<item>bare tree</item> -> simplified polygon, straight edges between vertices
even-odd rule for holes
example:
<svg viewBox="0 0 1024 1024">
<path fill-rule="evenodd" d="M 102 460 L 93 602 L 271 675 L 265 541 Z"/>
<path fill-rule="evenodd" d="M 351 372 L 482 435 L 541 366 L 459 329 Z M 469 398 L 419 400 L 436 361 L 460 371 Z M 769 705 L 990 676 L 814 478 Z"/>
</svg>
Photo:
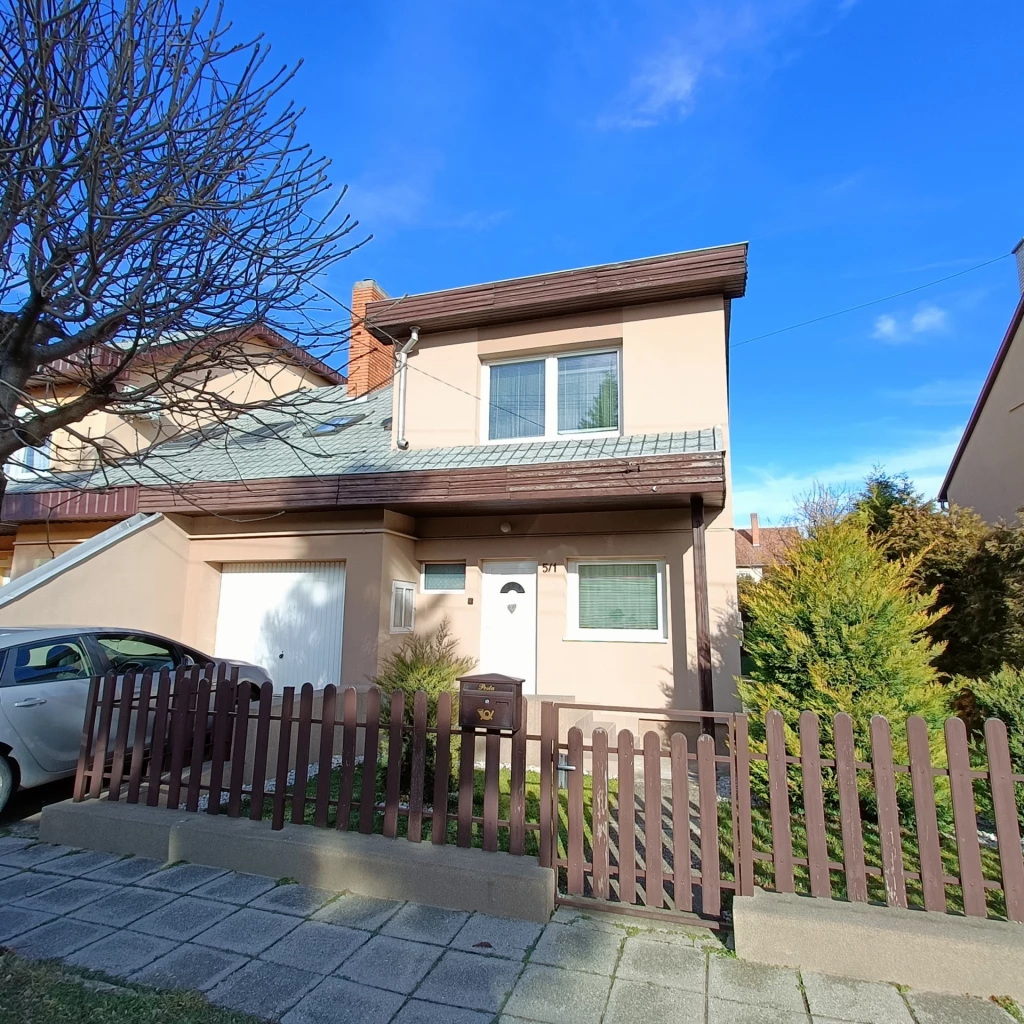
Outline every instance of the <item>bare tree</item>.
<svg viewBox="0 0 1024 1024">
<path fill-rule="evenodd" d="M 239 398 L 214 392 L 203 384 L 226 369 L 253 366 L 245 341 L 247 326 L 262 321 L 325 357 L 343 341 L 343 312 L 326 299 L 324 275 L 356 246 L 349 237 L 356 224 L 338 210 L 344 190 L 331 190 L 327 161 L 298 140 L 300 113 L 283 95 L 297 68 L 270 69 L 263 40 L 235 42 L 220 5 L 207 3 L 184 15 L 174 0 L 0 0 L 0 463 L 60 430 L 93 450 L 100 463 L 122 453 L 73 426 L 95 410 L 171 412 L 177 421 L 207 423 L 238 414 Z M 40 400 L 40 383 L 54 399 Z"/>
<path fill-rule="evenodd" d="M 835 525 L 851 513 L 854 506 L 854 499 L 847 487 L 825 484 L 815 480 L 806 491 L 795 496 L 796 512 L 785 520 L 787 524 L 798 528 L 804 535 L 813 536 L 823 528 Z"/>
</svg>

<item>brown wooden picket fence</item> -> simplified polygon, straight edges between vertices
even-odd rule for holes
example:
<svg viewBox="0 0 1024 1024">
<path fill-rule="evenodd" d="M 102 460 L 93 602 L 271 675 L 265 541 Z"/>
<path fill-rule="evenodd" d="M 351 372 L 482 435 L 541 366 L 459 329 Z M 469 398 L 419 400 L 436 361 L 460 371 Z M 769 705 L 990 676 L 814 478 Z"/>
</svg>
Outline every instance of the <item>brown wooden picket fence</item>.
<svg viewBox="0 0 1024 1024">
<path fill-rule="evenodd" d="M 782 714 L 771 710 L 765 719 L 766 753 L 750 753 L 749 761 L 766 763 L 769 787 L 770 843 L 740 855 L 747 878 L 757 861 L 768 867 L 777 892 L 797 892 L 797 869 L 804 873 L 800 889 L 815 897 L 832 897 L 837 884 L 851 901 L 868 902 L 873 879 L 885 890 L 876 894 L 892 907 L 908 907 L 910 885 L 915 889 L 913 904 L 927 911 L 944 912 L 954 907 L 968 916 L 981 917 L 995 913 L 1024 923 L 1024 856 L 1016 795 L 1024 777 L 1013 772 L 1005 723 L 994 718 L 986 721 L 979 765 L 973 765 L 966 727 L 958 717 L 945 720 L 941 764 L 934 764 L 926 720 L 913 715 L 904 724 L 909 764 L 894 763 L 892 727 L 886 717 L 873 716 L 870 726 L 870 761 L 857 759 L 853 722 L 847 714 L 836 715 L 830 726 L 834 758 L 821 757 L 820 720 L 810 711 L 800 714 L 798 754 L 788 751 Z M 991 813 L 995 845 L 984 848 L 992 868 L 986 872 L 978 825 L 979 806 Z M 867 863 L 866 839 L 877 839 L 879 864 Z M 806 855 L 794 856 L 794 824 L 801 829 Z M 873 822 L 862 817 L 865 793 L 871 796 L 876 809 Z M 838 806 L 838 813 L 827 814 L 826 785 Z M 952 818 L 951 831 L 940 829 L 940 808 Z M 739 785 L 749 789 L 749 765 L 741 767 Z M 988 900 L 989 893 L 1001 897 L 1001 905 Z M 794 795 L 800 806 L 795 814 L 791 802 Z M 989 800 L 979 799 L 987 788 Z"/>
<path fill-rule="evenodd" d="M 613 738 L 596 728 L 588 739 L 575 727 L 557 748 L 573 767 L 566 788 L 568 828 L 565 839 L 552 831 L 551 863 L 566 872 L 566 903 L 600 900 L 609 909 L 651 916 L 695 910 L 705 919 L 717 919 L 731 894 L 750 895 L 756 885 L 782 892 L 984 917 L 993 915 L 1024 923 L 1024 858 L 1016 797 L 1024 777 L 1012 772 L 1006 726 L 995 718 L 985 723 L 983 756 L 973 766 L 965 724 L 955 717 L 945 721 L 942 765 L 933 764 L 927 724 L 917 716 L 905 722 L 907 764 L 895 762 L 890 722 L 876 715 L 870 725 L 870 761 L 858 758 L 852 719 L 844 713 L 835 717 L 823 741 L 818 717 L 807 710 L 800 716 L 798 740 L 788 746 L 782 715 L 775 710 L 766 715 L 764 743 L 750 741 L 748 715 L 715 715 L 715 736 L 678 731 L 682 722 L 705 723 L 706 714 L 651 710 L 676 728 L 671 732 L 648 730 L 638 744 L 626 729 Z M 978 812 L 991 813 L 994 842 L 984 847 L 979 837 Z M 584 757 L 590 755 L 590 800 L 584 798 Z M 617 793 L 608 768 L 611 759 L 617 762 Z M 575 705 L 552 704 L 550 715 Z"/>
<path fill-rule="evenodd" d="M 251 684 L 238 682 L 236 670 L 223 665 L 134 675 L 95 677 L 91 682 L 73 799 L 100 798 L 197 812 L 205 797 L 206 813 L 239 817 L 244 811 L 255 821 L 270 815 L 273 830 L 307 822 L 325 828 L 333 817 L 335 828 L 397 837 L 402 823 L 408 840 L 420 843 L 429 822 L 429 840 L 438 845 L 449 841 L 449 823 L 454 823 L 454 843 L 466 847 L 477 844 L 490 851 L 499 849 L 499 830 L 503 830 L 503 848 L 514 855 L 524 854 L 526 832 L 540 827 L 525 823 L 524 784 L 527 736 L 523 729 L 512 739 L 509 817 L 499 818 L 499 735 L 486 737 L 482 814 L 474 814 L 476 735 L 452 727 L 452 694 L 443 694 L 438 701 L 436 725 L 428 727 L 427 696 L 422 690 L 414 695 L 411 725 L 406 721 L 404 695 L 393 695 L 387 719 L 382 718 L 380 690 L 369 688 L 361 715 L 356 689 L 328 686 L 315 694 L 322 699 L 321 712 L 314 716 L 314 687 L 305 683 L 296 702 L 295 688 L 285 686 L 275 707 L 273 684 L 264 682 L 256 699 Z M 426 788 L 428 736 L 437 754 L 432 791 Z M 453 763 L 459 767 L 456 810 L 450 810 L 449 775 Z M 307 779 L 312 756 L 320 763 L 313 795 L 308 794 Z M 337 773 L 331 766 L 340 736 L 341 764 Z M 383 755 L 386 772 L 383 787 L 378 780 L 378 761 Z M 402 792 L 403 769 L 407 769 L 407 793 Z M 320 737 L 311 750 L 314 729 Z"/>
<path fill-rule="evenodd" d="M 938 765 L 922 718 L 905 723 L 907 763 L 896 763 L 890 722 L 876 716 L 863 749 L 856 746 L 853 723 L 845 714 L 824 725 L 809 711 L 800 716 L 798 741 L 788 744 L 780 713 L 766 715 L 763 744 L 750 741 L 748 716 L 543 702 L 539 736 L 522 729 L 512 737 L 462 732 L 453 720 L 451 694 L 441 695 L 432 725 L 425 693 L 415 694 L 410 716 L 399 693 L 383 713 L 381 692 L 285 687 L 276 701 L 272 683 L 254 690 L 224 665 L 92 679 L 75 786 L 75 800 L 102 799 L 197 811 L 270 820 L 273 829 L 294 823 L 520 854 L 533 853 L 559 873 L 560 901 L 642 914 L 698 915 L 707 924 L 726 917 L 732 895 L 749 895 L 756 885 L 812 895 L 1024 921 L 1024 861 L 1016 796 L 1024 776 L 1013 773 L 1005 724 L 990 719 L 973 765 L 966 729 L 960 719 L 947 720 Z M 560 713 L 628 713 L 661 723 L 640 735 L 559 727 Z M 983 846 L 976 823 L 980 807 L 991 818 L 995 842 Z M 541 775 L 527 777 L 527 744 Z M 321 766 L 315 781 L 305 782 L 313 759 Z"/>
</svg>

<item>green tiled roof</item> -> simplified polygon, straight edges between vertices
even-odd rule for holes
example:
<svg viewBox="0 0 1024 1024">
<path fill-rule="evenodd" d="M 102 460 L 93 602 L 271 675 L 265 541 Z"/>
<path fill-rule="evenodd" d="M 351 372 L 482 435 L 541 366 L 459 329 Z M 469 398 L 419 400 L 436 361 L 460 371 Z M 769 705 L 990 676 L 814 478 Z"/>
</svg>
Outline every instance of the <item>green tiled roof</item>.
<svg viewBox="0 0 1024 1024">
<path fill-rule="evenodd" d="M 286 406 L 245 415 L 203 434 L 192 434 L 147 450 L 144 458 L 124 460 L 116 469 L 55 476 L 52 483 L 9 484 L 10 491 L 69 485 L 98 487 L 124 485 L 249 480 L 275 478 L 474 468 L 613 459 L 719 451 L 723 448 L 720 429 L 614 437 L 402 450 L 391 449 L 392 388 L 388 387 L 361 398 L 347 398 L 344 386 L 298 392 Z M 359 418 L 335 433 L 312 434 L 313 428 L 339 416 Z"/>
</svg>

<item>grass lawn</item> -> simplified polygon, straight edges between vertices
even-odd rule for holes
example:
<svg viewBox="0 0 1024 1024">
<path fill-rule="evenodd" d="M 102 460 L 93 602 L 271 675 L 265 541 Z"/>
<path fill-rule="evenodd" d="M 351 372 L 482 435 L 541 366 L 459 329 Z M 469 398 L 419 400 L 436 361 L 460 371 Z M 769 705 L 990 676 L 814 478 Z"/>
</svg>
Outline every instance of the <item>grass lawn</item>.
<svg viewBox="0 0 1024 1024">
<path fill-rule="evenodd" d="M 723 800 L 718 806 L 720 837 L 720 871 L 723 879 L 734 880 L 731 805 Z M 754 849 L 765 854 L 771 852 L 771 826 L 768 806 L 753 807 Z M 866 865 L 878 867 L 882 864 L 878 825 L 866 818 L 862 823 Z M 540 774 L 529 770 L 526 774 L 526 823 L 540 822 Z M 592 777 L 584 773 L 584 858 L 592 859 Z M 919 851 L 913 821 L 902 830 L 904 868 L 908 871 L 919 871 Z M 828 853 L 832 862 L 843 862 L 841 823 L 837 817 L 826 817 Z M 946 874 L 953 876 L 960 874 L 954 835 L 942 833 L 941 852 Z M 807 857 L 806 831 L 800 812 L 795 809 L 791 819 L 794 858 Z M 499 770 L 499 819 L 508 818 L 510 797 L 510 770 Z M 567 833 L 567 792 L 559 790 L 559 836 L 560 856 L 565 856 Z M 1001 876 L 997 850 L 983 848 L 981 852 L 984 877 L 995 880 Z M 774 888 L 774 872 L 770 861 L 755 861 L 755 884 L 770 889 Z M 483 815 L 484 771 L 474 772 L 474 817 Z M 869 900 L 885 903 L 885 888 L 881 875 L 867 877 Z M 312 825 L 318 779 L 307 782 L 304 821 Z M 1000 891 L 987 892 L 989 916 L 1005 917 L 1005 901 Z M 962 888 L 947 884 L 946 891 L 949 912 L 963 913 Z M 795 866 L 795 883 L 798 894 L 811 892 L 808 867 Z M 924 906 L 921 882 L 908 880 L 906 884 L 909 905 Z M 386 774 L 383 758 L 376 775 L 375 801 L 382 805 L 385 798 Z M 832 871 L 831 878 L 834 898 L 847 898 L 844 872 Z M 537 856 L 539 831 L 528 829 L 525 836 L 525 854 Z M 451 779 L 448 807 L 449 815 L 457 813 L 457 779 Z M 363 767 L 356 766 L 352 801 L 357 802 L 361 792 Z M 331 777 L 331 801 L 337 801 L 340 785 L 340 770 L 333 770 Z M 498 845 L 500 850 L 509 850 L 508 827 L 498 827 Z M 397 836 L 407 837 L 408 823 L 404 811 L 398 817 Z M 456 841 L 457 823 L 449 820 L 445 841 L 453 846 Z M 482 847 L 482 824 L 473 825 L 472 846 Z M 609 786 L 613 816 L 618 794 L 617 780 L 611 779 Z M 431 819 L 423 818 L 422 839 L 430 842 L 432 831 Z M 383 832 L 383 811 L 374 812 L 374 833 Z M 350 813 L 349 830 L 359 831 L 359 810 Z M 272 818 L 273 809 L 272 797 L 265 798 L 263 818 Z M 328 812 L 328 827 L 336 827 L 336 804 Z M 291 793 L 286 801 L 286 820 L 291 820 Z M 731 903 L 731 892 L 722 893 L 727 906 Z M 409 799 L 404 792 L 400 800 L 404 803 Z M 642 845 L 642 836 L 638 833 L 638 847 Z"/>
<path fill-rule="evenodd" d="M 719 807 L 719 815 L 723 876 L 732 879 L 732 824 L 729 803 L 721 803 Z M 753 839 L 755 852 L 771 852 L 772 838 L 769 807 L 762 806 L 753 808 Z M 880 834 L 876 823 L 864 819 L 862 826 L 866 865 L 880 867 L 882 862 Z M 902 827 L 901 832 L 904 870 L 919 871 L 920 866 L 917 836 L 913 827 Z M 843 863 L 842 825 L 838 818 L 826 816 L 826 838 L 830 861 Z M 959 876 L 959 869 L 954 835 L 942 834 L 940 848 L 946 875 Z M 807 857 L 806 829 L 800 815 L 794 814 L 791 818 L 794 857 L 801 858 Z M 1000 864 L 997 850 L 982 848 L 981 854 L 983 873 L 986 879 L 999 880 Z M 755 885 L 774 889 L 773 865 L 768 861 L 755 861 Z M 867 876 L 868 900 L 884 903 L 886 899 L 884 881 L 880 876 Z M 1001 891 L 988 891 L 987 904 L 990 917 L 1005 917 L 1005 902 Z M 955 913 L 963 913 L 962 889 L 958 886 L 946 885 L 947 909 Z M 908 902 L 911 907 L 924 905 L 922 887 L 920 881 L 906 880 Z M 809 868 L 798 866 L 794 870 L 796 892 L 810 894 Z M 830 877 L 834 897 L 844 899 L 847 895 L 844 872 L 832 871 Z"/>
<path fill-rule="evenodd" d="M 533 771 L 526 771 L 526 823 L 538 823 L 540 818 L 540 774 Z M 510 769 L 499 769 L 499 819 L 507 820 L 509 815 L 511 775 Z M 592 779 L 590 775 L 583 775 L 585 844 L 589 850 L 591 838 Z M 473 815 L 479 817 L 483 816 L 484 774 L 483 769 L 474 771 Z M 568 795 L 563 789 L 560 793 L 559 840 L 563 853 L 567 837 Z M 315 778 L 308 781 L 306 789 L 307 801 L 304 811 L 304 823 L 312 825 L 318 782 Z M 538 854 L 539 831 L 527 829 L 525 836 L 525 854 L 534 856 Z M 377 771 L 375 799 L 379 805 L 385 801 L 386 775 L 382 768 Z M 448 811 L 453 816 L 458 811 L 457 779 L 453 777 L 450 784 Z M 358 802 L 362 787 L 363 765 L 358 765 L 354 771 L 353 802 Z M 340 770 L 333 770 L 331 777 L 331 801 L 337 801 L 340 788 Z M 498 848 L 507 852 L 509 848 L 509 831 L 507 827 L 498 827 Z M 405 838 L 408 833 L 408 821 L 403 809 L 398 818 L 397 835 Z M 455 845 L 457 836 L 457 822 L 448 821 L 445 842 Z M 474 824 L 471 845 L 478 848 L 482 846 L 482 824 Z M 432 819 L 425 817 L 422 826 L 422 840 L 429 841 L 432 834 Z M 384 812 L 378 810 L 374 816 L 374 833 L 383 833 Z M 266 796 L 262 816 L 270 820 L 273 812 L 273 797 Z M 349 818 L 349 830 L 359 830 L 359 810 L 353 809 Z M 328 810 L 328 827 L 336 827 L 337 805 Z M 286 820 L 291 821 L 292 800 L 290 790 L 286 805 Z M 608 785 L 613 800 L 617 793 L 617 781 L 613 779 Z M 246 800 L 242 813 L 248 816 L 249 808 Z M 400 802 L 407 803 L 409 797 L 403 792 Z"/>
<path fill-rule="evenodd" d="M 28 961 L 6 951 L 0 954 L 0 1024 L 256 1024 L 256 1018 L 211 1006 L 201 994 L 193 993 L 159 992 L 118 982 L 116 991 L 103 990 L 106 986 L 90 987 L 88 972 L 79 973 L 58 963 Z"/>
</svg>

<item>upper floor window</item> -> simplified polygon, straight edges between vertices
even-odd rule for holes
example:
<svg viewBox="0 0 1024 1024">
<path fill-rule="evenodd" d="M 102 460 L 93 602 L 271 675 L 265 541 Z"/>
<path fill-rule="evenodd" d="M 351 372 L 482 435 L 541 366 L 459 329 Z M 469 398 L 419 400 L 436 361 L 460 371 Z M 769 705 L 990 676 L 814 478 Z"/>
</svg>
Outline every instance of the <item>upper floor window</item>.
<svg viewBox="0 0 1024 1024">
<path fill-rule="evenodd" d="M 548 439 L 577 435 L 618 435 L 621 426 L 620 397 L 620 354 L 617 349 L 494 363 L 484 367 L 484 400 L 486 439 L 492 441 L 519 439 Z"/>
<path fill-rule="evenodd" d="M 7 477 L 12 480 L 29 481 L 37 479 L 41 474 L 50 470 L 52 458 L 52 446 L 49 438 L 39 447 L 25 447 L 14 453 L 4 467 Z"/>
<path fill-rule="evenodd" d="M 50 471 L 53 459 L 53 444 L 52 437 L 46 437 L 41 445 L 34 447 L 25 447 L 15 452 L 3 467 L 4 472 L 9 480 L 30 481 L 38 479 L 40 475 Z M 23 421 L 31 415 L 30 409 L 19 408 L 16 413 L 17 418 Z M 39 412 L 49 412 L 53 406 L 39 405 L 35 410 Z"/>
</svg>

